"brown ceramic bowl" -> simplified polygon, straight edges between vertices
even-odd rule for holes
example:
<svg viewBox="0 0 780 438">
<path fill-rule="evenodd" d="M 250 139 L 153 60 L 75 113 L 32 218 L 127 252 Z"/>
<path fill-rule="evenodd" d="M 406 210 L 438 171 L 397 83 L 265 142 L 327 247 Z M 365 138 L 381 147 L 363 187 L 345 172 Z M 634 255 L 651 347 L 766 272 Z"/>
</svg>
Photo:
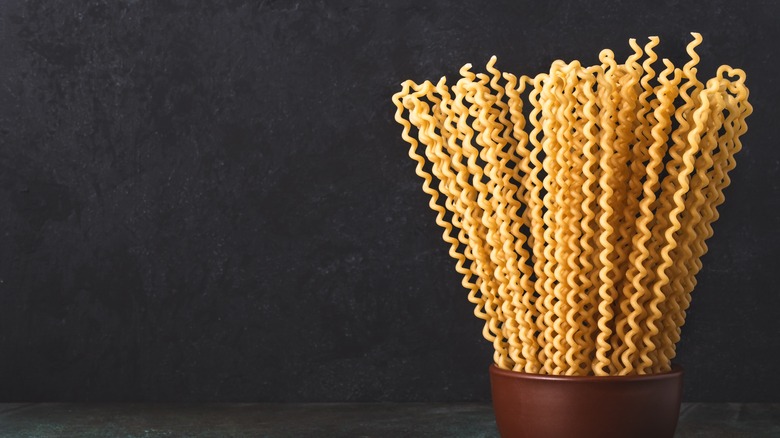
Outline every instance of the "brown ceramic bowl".
<svg viewBox="0 0 780 438">
<path fill-rule="evenodd" d="M 503 438 L 673 438 L 678 419 L 681 402 L 683 369 L 673 364 L 671 372 L 653 375 L 589 377 L 539 375 L 503 370 L 491 364 L 490 373 L 494 409 L 499 432 Z"/>
</svg>

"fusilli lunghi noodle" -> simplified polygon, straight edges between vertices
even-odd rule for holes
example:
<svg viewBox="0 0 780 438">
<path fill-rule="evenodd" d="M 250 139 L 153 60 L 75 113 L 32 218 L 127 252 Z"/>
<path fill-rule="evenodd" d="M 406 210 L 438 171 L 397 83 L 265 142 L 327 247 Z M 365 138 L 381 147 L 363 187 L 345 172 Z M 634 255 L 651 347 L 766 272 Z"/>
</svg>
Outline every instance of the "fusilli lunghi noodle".
<svg viewBox="0 0 780 438">
<path fill-rule="evenodd" d="M 630 39 L 631 54 L 620 64 L 611 50 L 602 50 L 597 66 L 555 61 L 548 72 L 529 77 L 500 71 L 493 56 L 482 73 L 473 72 L 470 63 L 459 69 L 460 78 L 452 84 L 442 77 L 437 83 L 405 81 L 393 98 L 398 122 L 431 207 L 477 317 L 484 320 L 483 336 L 494 345 L 494 362 L 501 368 L 531 373 L 567 375 L 625 375 L 669 372 L 704 253 L 727 188 L 751 110 L 744 71 L 723 65 L 712 78 L 702 83 L 697 76 L 699 34 L 695 34 L 687 49 L 690 59 L 681 69 L 654 53 L 660 39 L 653 37 L 643 46 Z"/>
</svg>

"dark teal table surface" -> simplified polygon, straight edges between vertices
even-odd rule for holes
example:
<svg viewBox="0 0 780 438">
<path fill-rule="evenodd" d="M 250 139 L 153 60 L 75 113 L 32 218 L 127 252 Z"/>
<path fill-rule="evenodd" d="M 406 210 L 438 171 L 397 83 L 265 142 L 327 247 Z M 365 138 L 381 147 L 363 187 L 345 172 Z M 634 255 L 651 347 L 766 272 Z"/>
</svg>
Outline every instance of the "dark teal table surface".
<svg viewBox="0 0 780 438">
<path fill-rule="evenodd" d="M 213 437 L 417 437 L 498 437 L 490 405 L 471 403 L 291 404 L 228 403 L 220 404 L 185 404 L 107 403 L 83 404 L 55 403 L 25 403 L 21 404 L 0 404 L 0 438 L 21 437 L 41 438 L 58 437 L 102 438 Z M 685 403 L 682 409 L 676 438 L 780 438 L 780 404 L 749 404 L 729 403 L 719 404 Z"/>
</svg>

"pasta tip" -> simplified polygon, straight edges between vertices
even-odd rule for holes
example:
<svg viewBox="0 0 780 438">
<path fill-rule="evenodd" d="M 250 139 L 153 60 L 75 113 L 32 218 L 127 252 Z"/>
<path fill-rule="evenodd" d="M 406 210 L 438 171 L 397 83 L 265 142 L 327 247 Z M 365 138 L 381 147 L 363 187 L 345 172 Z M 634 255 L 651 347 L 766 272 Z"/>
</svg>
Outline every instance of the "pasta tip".
<svg viewBox="0 0 780 438">
<path fill-rule="evenodd" d="M 611 58 L 614 57 L 614 52 L 610 49 L 603 49 L 599 54 L 600 57 L 607 57 Z"/>
</svg>

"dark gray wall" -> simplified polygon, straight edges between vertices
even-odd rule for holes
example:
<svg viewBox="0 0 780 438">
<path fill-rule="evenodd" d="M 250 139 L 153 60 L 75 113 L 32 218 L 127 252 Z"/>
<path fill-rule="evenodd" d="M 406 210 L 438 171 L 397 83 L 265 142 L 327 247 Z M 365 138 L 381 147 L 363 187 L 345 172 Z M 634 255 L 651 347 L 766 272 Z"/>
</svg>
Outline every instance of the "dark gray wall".
<svg viewBox="0 0 780 438">
<path fill-rule="evenodd" d="M 4 1 L 0 10 L 0 401 L 43 400 L 230 400 L 259 401 L 488 400 L 487 367 L 492 358 L 440 236 L 394 120 L 390 98 L 404 78 L 431 79 L 453 74 L 467 61 L 481 66 L 495 53 L 502 68 L 519 73 L 538 73 L 558 57 L 596 63 L 598 51 L 607 46 L 626 57 L 628 37 L 662 36 L 661 54 L 682 63 L 689 30 L 703 32 L 701 74 L 710 76 L 721 62 L 746 69 L 755 110 L 704 266 L 680 347 L 679 362 L 687 368 L 686 399 L 694 401 L 780 401 L 777 275 L 780 208 L 780 149 L 777 145 L 778 57 L 777 2 L 685 1 L 562 3 L 502 1 L 485 8 L 473 2 L 363 1 Z"/>
</svg>

